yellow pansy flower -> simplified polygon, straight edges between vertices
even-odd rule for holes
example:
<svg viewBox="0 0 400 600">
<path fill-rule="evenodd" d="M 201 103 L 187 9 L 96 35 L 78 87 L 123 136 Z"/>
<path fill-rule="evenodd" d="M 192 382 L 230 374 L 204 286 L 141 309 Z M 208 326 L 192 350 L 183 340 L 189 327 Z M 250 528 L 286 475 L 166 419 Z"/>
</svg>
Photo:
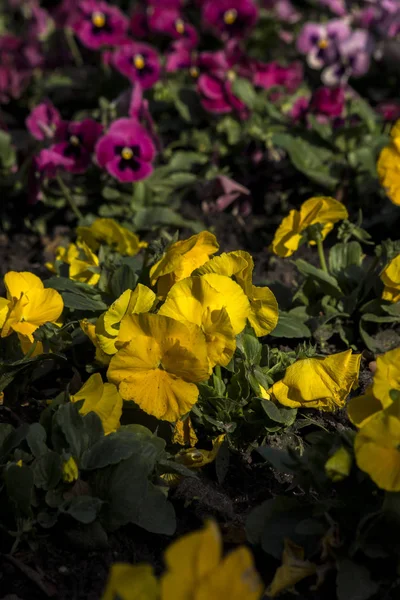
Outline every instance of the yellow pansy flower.
<svg viewBox="0 0 400 600">
<path fill-rule="evenodd" d="M 342 407 L 352 388 L 357 385 L 361 354 L 353 355 L 350 349 L 349 350 L 322 358 L 312 358 L 300 359 L 288 367 L 283 378 L 266 391 L 261 387 L 262 397 L 276 401 L 285 406 L 293 408 L 303 407 L 308 408 L 317 408 L 323 410 L 332 410 L 337 407 Z"/>
<path fill-rule="evenodd" d="M 199 391 L 195 383 L 208 379 L 210 372 L 206 341 L 203 333 L 199 327 L 190 323 L 185 324 L 165 316 L 157 314 L 143 313 L 126 317 L 121 324 L 120 336 L 131 340 L 118 351 L 111 360 L 107 374 L 109 380 L 118 385 L 121 396 L 126 400 L 133 400 L 146 412 L 160 419 L 174 422 L 192 409 L 198 398 Z"/>
<path fill-rule="evenodd" d="M 332 481 L 336 482 L 341 481 L 349 475 L 351 470 L 352 463 L 352 459 L 351 455 L 347 449 L 343 445 L 334 452 L 334 454 L 325 462 L 325 473 Z"/>
<path fill-rule="evenodd" d="M 94 221 L 90 227 L 77 227 L 77 233 L 78 239 L 84 241 L 93 251 L 97 251 L 101 244 L 106 244 L 111 247 L 122 255 L 129 256 L 134 256 L 143 248 L 148 246 L 147 242 L 140 241 L 138 236 L 126 228 L 122 226 L 113 219 L 109 218 L 99 218 Z"/>
<path fill-rule="evenodd" d="M 347 210 L 343 204 L 333 198 L 320 196 L 311 198 L 304 202 L 299 211 L 294 209 L 290 211 L 288 216 L 283 219 L 275 234 L 271 247 L 272 251 L 280 257 L 289 257 L 298 249 L 304 233 L 306 229 L 312 225 L 319 224 L 324 225 L 321 234 L 323 240 L 333 228 L 335 223 L 341 220 L 348 218 L 348 214 Z"/>
<path fill-rule="evenodd" d="M 347 407 L 347 411 L 349 419 L 356 427 L 361 427 L 376 413 L 383 409 L 382 403 L 375 397 L 372 391 L 372 386 L 370 386 L 363 395 L 354 397 L 350 399 Z"/>
<path fill-rule="evenodd" d="M 95 412 L 100 417 L 105 434 L 109 434 L 119 428 L 122 413 L 123 401 L 115 385 L 111 383 L 104 383 L 100 374 L 96 372 L 88 379 L 78 392 L 70 397 L 72 402 L 84 400 L 79 412 L 84 415 L 90 412 Z"/>
<path fill-rule="evenodd" d="M 88 245 L 83 241 L 77 241 L 77 244 L 70 243 L 67 248 L 61 246 L 57 248 L 55 260 L 64 262 L 69 265 L 69 278 L 77 281 L 91 285 L 96 285 L 100 279 L 99 264 L 99 259 L 92 251 Z M 46 266 L 53 272 L 55 272 L 55 266 L 49 262 Z"/>
<path fill-rule="evenodd" d="M 390 200 L 396 205 L 400 205 L 400 123 L 398 120 L 391 131 L 391 141 L 388 146 L 383 148 L 378 159 L 377 166 L 378 175 L 381 183 L 384 188 Z"/>
<path fill-rule="evenodd" d="M 395 303 L 400 301 L 400 254 L 391 261 L 381 274 L 380 277 L 384 285 L 384 289 L 382 295 L 382 299 Z M 399 161 L 400 159 L 400 153 L 399 155 Z"/>
<path fill-rule="evenodd" d="M 198 325 L 204 332 L 207 344 L 208 356 L 212 367 L 217 364 L 224 366 L 229 363 L 236 348 L 236 336 L 244 329 L 249 311 L 249 302 L 239 285 L 226 276 L 211 274 L 200 277 L 189 277 L 175 284 L 169 292 L 165 302 L 159 311 L 159 315 L 164 315 L 183 322 L 188 322 Z"/>
<path fill-rule="evenodd" d="M 150 280 L 153 287 L 157 282 L 157 292 L 159 296 L 164 298 L 174 283 L 190 276 L 193 271 L 205 263 L 209 257 L 218 251 L 219 246 L 215 237 L 212 233 L 205 231 L 192 236 L 186 240 L 176 242 L 169 247 L 159 261 L 153 265 L 150 271 Z"/>
<path fill-rule="evenodd" d="M 121 563 L 116 563 L 112 565 L 102 600 L 137 600 L 159 600 L 159 584 L 155 576 L 151 565 L 143 564 L 133 565 Z"/>
<path fill-rule="evenodd" d="M 62 477 L 63 481 L 67 483 L 71 483 L 77 480 L 79 476 L 79 472 L 77 463 L 72 456 L 62 464 Z"/>
<path fill-rule="evenodd" d="M 34 340 L 33 333 L 42 325 L 48 322 L 54 322 L 58 320 L 64 308 L 62 297 L 57 291 L 49 288 L 45 289 L 42 281 L 34 274 L 27 272 L 17 272 L 11 271 L 6 274 L 4 279 L 7 295 L 6 299 L 2 298 L 0 304 L 0 317 L 1 337 L 6 337 L 14 331 L 18 333 L 24 343 L 24 349 L 29 348 Z"/>
<path fill-rule="evenodd" d="M 224 253 L 219 256 L 213 258 L 196 270 L 196 275 L 210 275 L 214 273 L 233 278 L 238 284 L 246 295 L 250 303 L 249 310 L 247 317 L 257 336 L 261 336 L 268 335 L 277 325 L 279 313 L 276 299 L 271 290 L 267 287 L 258 287 L 253 285 L 252 278 L 254 267 L 254 262 L 250 254 L 244 251 L 235 251 L 228 253 Z"/>
<path fill-rule="evenodd" d="M 175 461 L 186 466 L 191 469 L 196 469 L 201 468 L 208 464 L 212 463 L 216 458 L 223 442 L 227 434 L 222 434 L 213 440 L 211 450 L 207 450 L 195 448 L 180 451 L 175 457 Z"/>
<path fill-rule="evenodd" d="M 386 408 L 374 414 L 361 428 L 358 432 L 355 439 L 354 448 L 357 465 L 363 471 L 367 473 L 378 487 L 384 490 L 392 492 L 400 492 L 400 486 L 400 402 L 396 401 Z"/>
<path fill-rule="evenodd" d="M 97 321 L 95 328 L 95 333 L 97 340 L 98 347 L 107 355 L 114 355 L 117 351 L 116 343 L 121 340 L 119 336 L 121 322 L 127 316 L 147 312 L 151 309 L 156 299 L 154 292 L 144 285 L 138 284 L 134 290 L 129 289 L 124 292 Z M 125 337 L 124 342 L 129 341 Z"/>
<path fill-rule="evenodd" d="M 173 543 L 165 552 L 166 571 L 161 578 L 161 600 L 217 600 L 221 598 L 228 598 L 232 600 L 258 600 L 261 596 L 263 589 L 263 584 L 256 571 L 251 553 L 246 547 L 242 546 L 237 548 L 224 558 L 222 554 L 222 540 L 217 525 L 212 521 L 208 521 L 203 530 L 188 534 Z"/>
<path fill-rule="evenodd" d="M 295 584 L 316 573 L 317 569 L 317 565 L 304 559 L 304 549 L 294 543 L 289 539 L 285 537 L 284 542 L 284 549 L 282 555 L 282 564 L 276 571 L 273 579 L 266 593 L 268 597 L 275 597 L 284 591 L 292 588 Z"/>
<path fill-rule="evenodd" d="M 108 365 L 112 356 L 106 354 L 100 347 L 96 334 L 95 330 L 96 326 L 92 323 L 86 319 L 80 320 L 80 326 L 82 330 L 87 336 L 95 347 L 95 360 L 99 363 L 103 365 Z"/>
</svg>

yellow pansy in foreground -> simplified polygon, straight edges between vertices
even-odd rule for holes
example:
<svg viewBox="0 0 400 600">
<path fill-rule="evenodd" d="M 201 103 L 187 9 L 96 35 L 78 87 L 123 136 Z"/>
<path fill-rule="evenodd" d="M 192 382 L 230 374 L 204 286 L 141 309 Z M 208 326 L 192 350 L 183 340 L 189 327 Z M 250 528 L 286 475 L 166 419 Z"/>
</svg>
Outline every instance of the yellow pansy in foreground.
<svg viewBox="0 0 400 600">
<path fill-rule="evenodd" d="M 311 198 L 304 202 L 299 211 L 294 209 L 290 211 L 288 216 L 283 219 L 275 234 L 271 247 L 272 251 L 280 257 L 289 257 L 298 249 L 304 232 L 309 226 L 317 224 L 324 225 L 321 234 L 323 240 L 333 228 L 334 224 L 341 220 L 348 218 L 348 212 L 344 205 L 332 197 L 325 197 L 324 196 Z"/>
<path fill-rule="evenodd" d="M 309 408 L 317 408 L 323 410 L 332 410 L 336 407 L 342 407 L 353 386 L 357 385 L 361 354 L 353 355 L 351 349 L 347 351 L 321 358 L 312 358 L 300 359 L 288 367 L 282 380 L 275 383 L 263 396 L 292 408 L 302 407 Z"/>
<path fill-rule="evenodd" d="M 197 325 L 185 324 L 163 315 L 143 313 L 126 317 L 121 324 L 120 334 L 122 341 L 126 336 L 131 340 L 118 351 L 111 360 L 107 375 L 109 380 L 118 385 L 121 396 L 126 400 L 133 400 L 146 412 L 160 419 L 175 421 L 191 410 L 198 398 L 199 391 L 195 383 L 208 379 L 210 372 L 206 341 L 203 333 Z"/>
<path fill-rule="evenodd" d="M 173 284 L 191 275 L 193 271 L 205 263 L 211 255 L 218 251 L 219 246 L 215 237 L 212 233 L 205 231 L 192 236 L 186 240 L 176 242 L 169 247 L 159 261 L 153 265 L 150 271 L 150 280 L 153 287 L 157 282 L 157 289 L 159 297 L 165 297 Z"/>
<path fill-rule="evenodd" d="M 105 354 L 110 355 L 115 354 L 117 350 L 116 343 L 119 339 L 120 324 L 124 317 L 128 315 L 148 312 L 152 307 L 156 299 L 154 292 L 144 285 L 138 284 L 134 290 L 129 289 L 124 292 L 97 321 L 95 331 L 98 346 Z"/>
<path fill-rule="evenodd" d="M 392 129 L 391 134 L 392 139 L 389 145 L 383 148 L 378 159 L 377 166 L 378 175 L 381 183 L 391 201 L 396 205 L 400 205 L 400 126 L 398 120 Z"/>
<path fill-rule="evenodd" d="M 132 565 L 121 563 L 117 563 L 112 565 L 102 600 L 155 600 L 159 599 L 159 585 L 154 573 L 151 565 L 144 564 Z"/>
<path fill-rule="evenodd" d="M 108 434 L 116 430 L 120 425 L 120 419 L 122 414 L 123 400 L 115 385 L 111 383 L 103 383 L 102 377 L 99 373 L 95 373 L 89 378 L 77 393 L 71 396 L 71 402 L 85 400 L 79 412 L 84 415 L 94 411 L 100 418 L 102 422 L 104 433 Z"/>
<path fill-rule="evenodd" d="M 373 415 L 383 409 L 382 403 L 376 398 L 372 392 L 372 386 L 370 386 L 363 395 L 354 397 L 350 399 L 347 407 L 347 411 L 349 419 L 355 426 L 362 427 L 371 417 Z"/>
<path fill-rule="evenodd" d="M 368 474 L 378 487 L 387 491 L 394 492 L 400 492 L 400 404 L 398 400 L 388 407 L 372 416 L 361 428 L 356 435 L 354 446 L 356 461 L 359 468 Z"/>
<path fill-rule="evenodd" d="M 297 583 L 306 578 L 316 573 L 317 569 L 317 564 L 304 560 L 304 548 L 295 544 L 289 539 L 285 537 L 284 544 L 284 549 L 282 555 L 282 564 L 276 571 L 272 582 L 266 592 L 268 597 L 275 597 L 282 592 L 291 588 Z"/>
<path fill-rule="evenodd" d="M 127 256 L 135 256 L 140 250 L 148 245 L 146 242 L 142 242 L 137 235 L 122 226 L 113 219 L 109 218 L 99 218 L 94 221 L 90 227 L 77 227 L 77 235 L 79 239 L 84 241 L 92 250 L 97 251 L 101 244 L 106 244 L 121 254 Z"/>
<path fill-rule="evenodd" d="M 232 600 L 257 600 L 261 597 L 263 585 L 254 567 L 252 555 L 246 547 L 239 547 L 223 558 L 222 553 L 222 540 L 218 528 L 214 522 L 208 521 L 202 531 L 188 534 L 175 542 L 166 550 L 165 555 L 166 570 L 161 579 L 161 600 L 219 600 L 226 597 Z"/>
<path fill-rule="evenodd" d="M 199 277 L 193 277 L 187 278 L 175 284 L 168 294 L 165 302 L 159 311 L 159 315 L 165 315 L 180 321 L 192 323 L 200 327 L 205 335 L 210 363 L 212 367 L 217 364 L 224 366 L 228 364 L 232 357 L 236 347 L 236 336 L 244 329 L 249 311 L 249 301 L 239 286 L 228 277 L 212 274 Z"/>
<path fill-rule="evenodd" d="M 214 274 L 222 275 L 233 278 L 242 289 L 249 301 L 250 305 L 247 317 L 257 336 L 261 336 L 268 335 L 277 325 L 279 312 L 277 302 L 275 297 L 271 290 L 267 287 L 258 287 L 253 285 L 252 278 L 254 267 L 254 262 L 250 254 L 241 250 L 228 253 L 224 253 L 219 256 L 213 258 L 196 270 L 195 274 L 207 276 Z"/>
<path fill-rule="evenodd" d="M 400 301 L 400 255 L 396 256 L 384 270 L 381 274 L 380 277 L 384 285 L 384 289 L 382 295 L 383 299 L 394 303 Z M 399 155 L 399 162 L 400 160 L 400 153 Z"/>
<path fill-rule="evenodd" d="M 2 298 L 0 304 L 0 315 L 1 337 L 6 337 L 14 331 L 24 338 L 25 348 L 33 342 L 33 333 L 42 325 L 48 322 L 54 322 L 58 320 L 64 308 L 62 297 L 56 290 L 44 288 L 42 281 L 36 276 L 28 272 L 17 272 L 11 271 L 5 275 L 4 279 L 7 295 L 7 299 Z"/>
</svg>

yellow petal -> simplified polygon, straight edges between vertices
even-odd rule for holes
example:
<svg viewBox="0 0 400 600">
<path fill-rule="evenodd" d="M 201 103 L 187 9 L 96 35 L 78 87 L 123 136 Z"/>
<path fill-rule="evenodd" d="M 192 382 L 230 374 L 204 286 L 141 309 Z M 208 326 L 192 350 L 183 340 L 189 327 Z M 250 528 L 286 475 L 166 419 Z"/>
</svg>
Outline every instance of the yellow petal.
<svg viewBox="0 0 400 600">
<path fill-rule="evenodd" d="M 275 597 L 282 592 L 293 587 L 297 583 L 305 578 L 315 574 L 317 569 L 316 564 L 304 560 L 304 552 L 303 548 L 295 544 L 290 540 L 286 538 L 284 541 L 284 549 L 282 557 L 282 565 L 276 571 L 273 579 L 267 591 L 268 597 Z"/>
<path fill-rule="evenodd" d="M 6 288 L 8 300 L 12 300 L 14 298 L 19 299 L 21 295 L 35 289 L 43 289 L 44 287 L 42 282 L 39 277 L 29 272 L 20 272 L 10 271 L 4 277 L 4 284 Z"/>
<path fill-rule="evenodd" d="M 169 546 L 164 555 L 167 569 L 161 579 L 161 594 L 162 600 L 188 600 L 193 597 L 193 592 L 197 590 L 200 583 L 214 574 L 220 563 L 222 552 L 222 541 L 217 525 L 212 521 L 208 521 L 203 530 L 185 535 Z"/>
<path fill-rule="evenodd" d="M 25 336 L 19 333 L 18 332 L 18 337 L 21 347 L 22 353 L 26 354 L 32 350 L 32 346 L 35 342 L 31 340 L 29 336 Z M 37 342 L 34 351 L 30 355 L 31 357 L 35 357 L 40 355 L 44 353 L 44 350 L 42 342 Z"/>
<path fill-rule="evenodd" d="M 100 273 L 95 270 L 99 268 L 99 262 L 98 258 L 91 250 L 85 242 L 77 242 L 77 245 L 79 252 L 78 258 L 72 258 L 68 261 L 70 266 L 69 273 L 69 277 L 74 280 L 92 285 L 96 285 L 100 278 Z"/>
<path fill-rule="evenodd" d="M 341 481 L 350 474 L 352 463 L 352 459 L 351 455 L 347 449 L 343 445 L 325 462 L 325 471 L 327 475 L 332 481 L 336 482 Z"/>
<path fill-rule="evenodd" d="M 211 273 L 215 273 L 231 277 L 236 274 L 243 275 L 243 273 L 247 271 L 248 265 L 248 253 L 237 251 L 236 252 L 224 253 L 207 261 L 207 262 L 196 270 L 196 275 L 202 275 Z"/>
<path fill-rule="evenodd" d="M 354 447 L 356 460 L 358 467 L 369 475 L 378 487 L 387 491 L 394 492 L 400 492 L 400 421 L 398 417 L 390 414 L 392 406 L 386 409 L 377 413 L 366 422 L 356 435 Z"/>
<path fill-rule="evenodd" d="M 356 426 L 360 428 L 376 413 L 383 409 L 382 403 L 373 395 L 372 388 L 369 388 L 364 395 L 351 398 L 348 403 L 347 408 L 348 416 L 351 422 Z"/>
<path fill-rule="evenodd" d="M 219 566 L 210 576 L 203 579 L 198 588 L 196 595 L 196 600 L 216 600 L 226 598 L 230 600 L 257 600 L 261 598 L 264 586 L 262 581 L 255 568 L 252 554 L 248 548 L 241 546 L 229 553 Z"/>
<path fill-rule="evenodd" d="M 294 209 L 290 211 L 288 216 L 283 219 L 275 234 L 271 247 L 272 251 L 277 255 L 283 258 L 291 256 L 299 247 L 302 236 L 302 231 L 300 219 L 300 212 Z"/>
<path fill-rule="evenodd" d="M 377 163 L 377 169 L 379 178 L 382 185 L 385 189 L 387 195 L 394 204 L 400 205 L 400 152 L 394 144 L 390 144 L 382 150 Z"/>
<path fill-rule="evenodd" d="M 190 418 L 190 415 L 186 418 L 177 421 L 174 428 L 172 439 L 172 443 L 177 444 L 184 446 L 188 445 L 192 447 L 195 446 L 198 441 L 198 439 Z"/>
<path fill-rule="evenodd" d="M 251 287 L 251 295 L 249 296 L 251 309 L 248 319 L 257 337 L 268 335 L 277 326 L 279 315 L 278 304 L 272 291 L 267 287 L 257 287 L 253 285 Z"/>
<path fill-rule="evenodd" d="M 108 218 L 101 218 L 95 220 L 93 224 L 89 227 L 77 227 L 77 233 L 78 237 L 85 242 L 96 252 L 101 242 L 111 247 L 121 254 L 128 256 L 133 256 L 137 254 L 141 248 L 146 247 L 147 243 L 140 241 L 138 236 L 119 224 L 115 220 Z"/>
<path fill-rule="evenodd" d="M 1 330 L 7 318 L 8 312 L 9 312 L 9 308 L 11 304 L 9 300 L 5 298 L 0 298 L 0 330 Z"/>
<path fill-rule="evenodd" d="M 96 326 L 88 321 L 87 319 L 80 320 L 80 327 L 89 338 L 91 342 L 92 342 L 96 349 L 95 356 L 95 360 L 99 363 L 104 365 L 108 365 L 110 361 L 110 356 L 105 353 L 99 346 L 98 339 L 95 332 Z"/>
<path fill-rule="evenodd" d="M 348 212 L 345 206 L 340 202 L 334 198 L 321 196 L 322 197 L 314 197 L 309 199 L 302 204 L 300 211 L 300 219 L 302 229 L 314 224 L 318 224 L 329 225 L 329 229 L 324 233 L 323 231 L 323 238 L 332 228 L 333 224 L 341 220 L 348 218 Z"/>
<path fill-rule="evenodd" d="M 225 307 L 230 319 L 235 335 L 238 335 L 244 328 L 246 324 L 246 320 L 250 314 L 250 302 L 240 286 L 230 278 L 222 275 L 212 273 L 201 276 L 201 279 L 204 279 L 210 286 L 224 297 L 225 301 Z"/>
<path fill-rule="evenodd" d="M 33 289 L 26 294 L 29 301 L 23 311 L 23 316 L 24 320 L 38 327 L 48 322 L 54 322 L 58 320 L 63 310 L 64 306 L 62 297 L 57 291 L 50 288 L 45 289 Z"/>
<path fill-rule="evenodd" d="M 102 422 L 105 435 L 114 431 L 119 427 L 122 413 L 123 401 L 115 385 L 110 383 L 104 383 L 100 374 L 96 373 L 91 376 L 78 392 L 71 397 L 71 401 L 75 402 L 79 400 L 85 400 L 80 410 L 81 414 L 87 414 L 94 411 L 100 418 Z"/>
<path fill-rule="evenodd" d="M 347 351 L 323 358 L 311 358 L 298 360 L 287 368 L 283 379 L 277 382 L 267 391 L 275 400 L 284 405 L 294 408 L 299 407 L 318 408 L 324 410 L 331 410 L 336 407 L 342 407 L 351 390 L 357 383 L 361 355 L 352 355 L 351 349 Z"/>
<path fill-rule="evenodd" d="M 394 303 L 400 301 L 400 254 L 392 260 L 382 273 L 380 277 L 384 285 L 384 289 L 382 295 L 383 299 Z"/>
<path fill-rule="evenodd" d="M 400 390 L 400 347 L 399 347 L 377 357 L 376 364 L 376 369 L 373 380 L 372 391 L 374 395 L 382 404 L 385 408 L 391 404 L 392 400 L 390 396 L 390 390 Z"/>
<path fill-rule="evenodd" d="M 213 440 L 213 446 L 211 450 L 207 450 L 195 448 L 180 451 L 175 457 L 175 461 L 192 469 L 201 468 L 208 464 L 212 463 L 216 458 L 222 444 L 227 434 L 222 434 Z"/>
<path fill-rule="evenodd" d="M 152 566 L 145 564 L 132 565 L 120 563 L 114 563 L 111 568 L 102 600 L 140 600 L 157 600 L 159 597 L 159 585 L 155 577 Z"/>
</svg>

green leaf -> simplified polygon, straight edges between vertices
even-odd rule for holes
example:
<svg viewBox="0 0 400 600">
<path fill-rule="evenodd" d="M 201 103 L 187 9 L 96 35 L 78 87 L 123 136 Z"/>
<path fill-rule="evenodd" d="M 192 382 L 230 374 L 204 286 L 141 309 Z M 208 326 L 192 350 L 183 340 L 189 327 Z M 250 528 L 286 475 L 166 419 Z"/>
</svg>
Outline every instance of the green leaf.
<svg viewBox="0 0 400 600">
<path fill-rule="evenodd" d="M 132 432 L 127 431 L 123 431 L 110 434 L 97 441 L 94 445 L 84 452 L 81 459 L 81 468 L 87 470 L 98 469 L 110 465 L 116 464 L 123 460 L 128 458 L 134 453 L 139 453 L 145 450 L 146 442 Z M 149 448 L 155 448 L 150 443 Z"/>
<path fill-rule="evenodd" d="M 257 100 L 257 94 L 253 86 L 249 80 L 244 78 L 236 77 L 232 83 L 232 93 L 245 103 L 248 108 L 253 109 Z"/>
<path fill-rule="evenodd" d="M 62 475 L 62 461 L 60 455 L 50 449 L 44 454 L 40 455 L 33 464 L 32 468 L 35 486 L 42 489 L 47 490 L 54 489 L 58 484 Z"/>
<path fill-rule="evenodd" d="M 244 355 L 247 362 L 251 365 L 258 365 L 260 361 L 261 357 L 262 345 L 255 336 L 247 333 L 241 333 L 237 338 L 237 346 Z"/>
<path fill-rule="evenodd" d="M 176 227 L 189 228 L 197 233 L 203 229 L 203 228 L 199 222 L 186 219 L 181 216 L 169 207 L 164 207 L 158 206 L 156 207 L 139 209 L 136 213 L 133 221 L 135 229 L 150 230 L 163 225 L 176 226 Z"/>
<path fill-rule="evenodd" d="M 103 502 L 98 498 L 90 496 L 83 496 L 85 495 L 72 498 L 64 507 L 60 507 L 60 511 L 69 515 L 79 522 L 85 524 L 92 523 L 97 517 L 100 511 Z"/>
<path fill-rule="evenodd" d="M 219 450 L 215 460 L 215 468 L 217 476 L 218 482 L 221 486 L 224 481 L 229 469 L 230 459 L 230 453 L 228 441 L 224 440 Z"/>
<path fill-rule="evenodd" d="M 290 456 L 287 451 L 275 448 L 268 446 L 263 446 L 257 448 L 258 453 L 267 461 L 278 471 L 283 473 L 294 474 L 296 470 L 297 465 Z"/>
<path fill-rule="evenodd" d="M 363 253 L 361 245 L 356 241 L 349 241 L 351 242 L 335 244 L 331 249 L 329 253 L 329 268 L 332 273 L 336 275 L 351 265 L 361 266 L 363 257 Z"/>
<path fill-rule="evenodd" d="M 9 171 L 15 166 L 16 162 L 16 153 L 13 145 L 12 144 L 12 139 L 10 134 L 3 130 L 0 130 L 0 171 L 5 170 Z"/>
<path fill-rule="evenodd" d="M 14 430 L 13 426 L 9 424 L 5 423 L 0 423 L 0 456 L 1 458 L 2 454 L 1 450 L 5 440 L 6 440 Z"/>
<path fill-rule="evenodd" d="M 17 509 L 17 512 L 22 514 L 25 516 L 30 516 L 31 512 L 31 505 L 34 483 L 32 469 L 24 465 L 20 467 L 15 464 L 11 464 L 7 468 L 4 475 L 5 483 L 8 496 Z"/>
<path fill-rule="evenodd" d="M 114 297 L 117 298 L 124 292 L 129 289 L 134 290 L 138 281 L 138 276 L 129 265 L 124 264 L 119 267 L 116 270 L 112 275 L 110 281 L 110 285 L 111 291 Z"/>
<path fill-rule="evenodd" d="M 104 436 L 104 432 L 100 418 L 97 414 L 93 412 L 89 413 L 83 417 L 79 412 L 79 408 L 82 402 L 78 403 L 69 403 L 59 406 L 52 419 L 52 443 L 54 448 L 60 453 L 66 450 L 70 452 L 74 457 L 80 458 L 83 452 L 88 448 L 92 447 L 98 440 Z"/>
<path fill-rule="evenodd" d="M 0 459 L 7 458 L 11 452 L 21 444 L 26 438 L 28 434 L 29 430 L 29 424 L 25 423 L 13 431 L 13 428 L 4 440 L 1 450 L 0 455 Z"/>
<path fill-rule="evenodd" d="M 311 337 L 311 331 L 304 322 L 302 322 L 299 316 L 286 312 L 280 311 L 278 323 L 276 327 L 269 335 L 280 338 L 296 338 Z"/>
<path fill-rule="evenodd" d="M 79 310 L 92 312 L 103 311 L 107 309 L 108 305 L 104 303 L 98 291 L 94 288 L 84 283 L 74 281 L 64 277 L 53 277 L 44 281 L 45 287 L 57 290 L 61 293 L 65 307 L 75 310 Z"/>
<path fill-rule="evenodd" d="M 367 600 L 377 593 L 380 587 L 378 583 L 372 580 L 368 569 L 364 566 L 356 563 L 349 559 L 344 559 L 337 562 L 338 572 L 336 582 L 337 600 Z"/>
<path fill-rule="evenodd" d="M 334 297 L 342 298 L 343 294 L 336 279 L 321 269 L 315 267 L 302 259 L 294 261 L 299 272 L 313 281 L 318 284 L 325 293 Z"/>
<path fill-rule="evenodd" d="M 292 425 L 295 420 L 297 413 L 297 409 L 290 408 L 286 407 L 279 407 L 273 402 L 265 399 L 261 399 L 261 405 L 270 420 L 283 425 L 288 426 Z"/>
<path fill-rule="evenodd" d="M 44 427 L 38 423 L 34 423 L 30 425 L 26 440 L 31 451 L 33 455 L 37 458 L 48 451 L 46 440 L 47 436 Z"/>
<path fill-rule="evenodd" d="M 109 548 L 108 537 L 106 532 L 98 520 L 95 520 L 88 524 L 78 523 L 65 530 L 64 533 L 70 544 L 77 548 L 86 552 L 90 552 L 104 550 Z"/>
</svg>

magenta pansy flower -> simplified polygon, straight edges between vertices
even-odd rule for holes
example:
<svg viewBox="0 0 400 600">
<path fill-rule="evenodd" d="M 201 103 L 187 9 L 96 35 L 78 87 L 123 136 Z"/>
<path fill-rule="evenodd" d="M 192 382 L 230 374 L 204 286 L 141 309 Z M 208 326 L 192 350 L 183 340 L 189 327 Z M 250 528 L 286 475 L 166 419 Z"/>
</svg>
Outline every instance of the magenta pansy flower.
<svg viewBox="0 0 400 600">
<path fill-rule="evenodd" d="M 201 104 L 206 111 L 217 114 L 224 114 L 232 112 L 236 112 L 241 120 L 248 117 L 248 110 L 245 104 L 238 98 L 234 94 L 232 90 L 232 84 L 229 76 L 219 76 L 216 74 L 202 74 L 198 79 L 197 89 L 201 97 Z"/>
<path fill-rule="evenodd" d="M 176 40 L 185 40 L 186 43 L 192 47 L 196 46 L 198 42 L 198 36 L 195 28 L 185 20 L 180 10 L 176 8 L 163 8 L 159 6 L 155 6 L 154 9 L 149 11 L 148 24 L 150 31 L 168 36 Z"/>
<path fill-rule="evenodd" d="M 102 126 L 97 122 L 92 119 L 85 119 L 79 122 L 62 122 L 57 131 L 57 137 L 60 141 L 49 149 L 61 155 L 71 161 L 65 169 L 73 173 L 84 173 L 90 164 L 95 145 L 102 132 Z"/>
<path fill-rule="evenodd" d="M 264 0 L 264 6 L 268 9 L 273 11 L 278 19 L 284 22 L 291 23 L 295 23 L 301 18 L 301 14 L 295 8 L 291 1 L 292 0 Z"/>
<path fill-rule="evenodd" d="M 62 121 L 60 114 L 50 101 L 45 101 L 34 108 L 30 113 L 25 122 L 28 130 L 34 138 L 41 141 L 45 139 L 49 139 L 53 138 Z"/>
<path fill-rule="evenodd" d="M 284 87 L 289 93 L 293 93 L 303 81 L 303 68 L 300 62 L 295 62 L 286 67 L 278 64 L 278 63 L 274 61 L 269 63 L 263 63 L 257 62 L 254 67 L 253 81 L 254 85 L 267 89 L 278 86 Z"/>
<path fill-rule="evenodd" d="M 345 20 L 336 19 L 331 21 L 326 24 L 310 23 L 305 24 L 299 35 L 297 42 L 297 47 L 300 52 L 306 55 L 308 64 L 311 68 L 318 69 L 326 65 L 334 63 L 337 59 L 339 54 L 338 45 L 349 37 L 351 33 L 351 29 Z"/>
<path fill-rule="evenodd" d="M 42 149 L 35 159 L 35 165 L 37 170 L 44 176 L 51 178 L 55 177 L 59 170 L 66 170 L 70 171 L 73 167 L 73 159 L 67 157 L 51 148 L 47 149 Z"/>
<path fill-rule="evenodd" d="M 115 51 L 113 58 L 114 67 L 123 75 L 127 77 L 132 83 L 138 82 L 144 90 L 153 86 L 155 82 L 159 80 L 161 69 L 158 53 L 150 45 L 140 42 L 123 45 Z"/>
<path fill-rule="evenodd" d="M 345 92 L 343 87 L 329 88 L 323 87 L 316 90 L 311 98 L 310 109 L 312 112 L 330 117 L 340 117 L 343 113 L 345 106 Z"/>
<path fill-rule="evenodd" d="M 99 166 L 106 169 L 111 175 L 121 182 L 132 182 L 141 180 L 146 178 L 152 173 L 153 169 L 152 162 L 155 156 L 155 148 L 151 138 L 144 127 L 141 126 L 135 119 L 125 118 L 121 118 L 113 123 L 106 134 L 98 141 L 96 148 L 96 156 Z"/>
<path fill-rule="evenodd" d="M 393 100 L 385 101 L 379 104 L 376 108 L 377 112 L 383 116 L 386 121 L 397 121 L 400 117 L 400 102 Z"/>
<path fill-rule="evenodd" d="M 252 0 L 207 0 L 202 7 L 202 19 L 205 25 L 212 29 L 222 37 L 229 38 L 241 38 L 245 36 L 252 27 L 256 24 L 258 17 L 258 10 L 255 4 Z"/>
<path fill-rule="evenodd" d="M 126 16 L 116 7 L 102 1 L 92 0 L 82 0 L 79 4 L 80 11 L 73 24 L 73 28 L 80 42 L 87 47 L 93 49 L 98 49 L 104 46 L 113 46 L 118 44 L 125 36 L 129 24 Z"/>
</svg>

